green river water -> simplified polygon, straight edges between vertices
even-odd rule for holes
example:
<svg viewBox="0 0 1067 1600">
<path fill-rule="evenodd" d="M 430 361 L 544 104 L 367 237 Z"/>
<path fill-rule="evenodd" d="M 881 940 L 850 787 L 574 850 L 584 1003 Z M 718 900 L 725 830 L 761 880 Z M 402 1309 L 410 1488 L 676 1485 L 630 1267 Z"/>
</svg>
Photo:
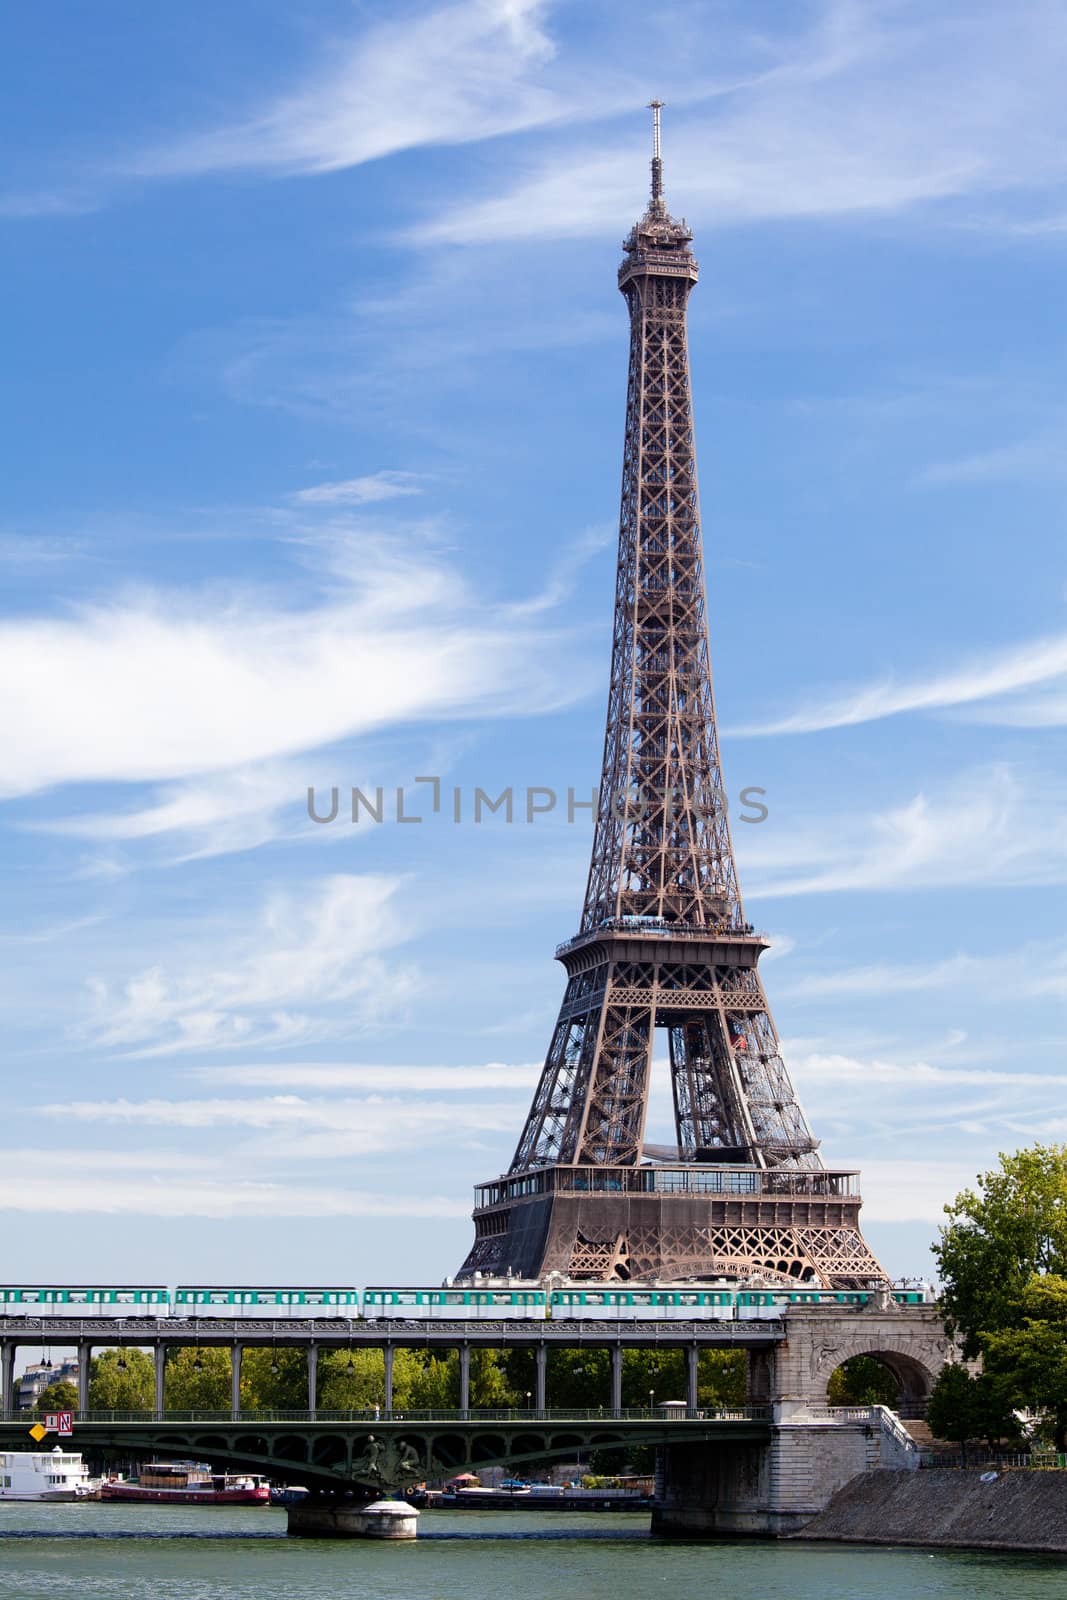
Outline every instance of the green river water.
<svg viewBox="0 0 1067 1600">
<path fill-rule="evenodd" d="M 0 1600 L 627 1600 L 660 1596 L 673 1600 L 925 1600 L 1062 1600 L 1067 1594 L 1067 1560 L 971 1552 L 791 1543 L 684 1544 L 650 1540 L 643 1516 L 613 1514 L 424 1512 L 417 1542 L 397 1544 L 286 1539 L 284 1512 L 254 1508 L 170 1508 L 92 1504 L 60 1506 L 0 1505 Z"/>
</svg>

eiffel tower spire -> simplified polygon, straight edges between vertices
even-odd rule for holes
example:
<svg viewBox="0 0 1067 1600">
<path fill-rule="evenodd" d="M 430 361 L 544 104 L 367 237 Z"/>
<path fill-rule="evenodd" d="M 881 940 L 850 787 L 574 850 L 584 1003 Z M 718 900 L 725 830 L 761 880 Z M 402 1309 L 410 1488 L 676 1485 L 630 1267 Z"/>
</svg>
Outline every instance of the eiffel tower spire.
<svg viewBox="0 0 1067 1600">
<path fill-rule="evenodd" d="M 856 1173 L 826 1171 L 790 1080 L 756 966 L 768 942 L 745 921 L 729 828 L 711 679 L 686 320 L 688 297 L 699 277 L 689 228 L 666 209 L 660 148 L 660 102 L 653 101 L 652 198 L 625 241 L 618 280 L 630 314 L 630 346 L 612 654 L 602 776 L 586 894 L 579 932 L 556 952 L 569 978 L 547 1059 L 508 1174 L 478 1192 L 475 1241 L 462 1272 L 509 1270 L 535 1276 L 554 1269 L 577 1277 L 746 1275 L 756 1270 L 837 1287 L 885 1277 L 859 1233 Z M 655 1028 L 667 1032 L 677 1145 L 651 1151 L 644 1141 Z"/>
</svg>

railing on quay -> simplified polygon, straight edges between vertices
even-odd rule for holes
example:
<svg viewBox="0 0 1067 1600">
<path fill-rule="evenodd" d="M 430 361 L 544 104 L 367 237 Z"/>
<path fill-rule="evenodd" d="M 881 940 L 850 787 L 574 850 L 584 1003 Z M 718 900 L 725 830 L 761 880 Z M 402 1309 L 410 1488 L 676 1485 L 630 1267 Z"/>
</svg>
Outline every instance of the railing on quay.
<svg viewBox="0 0 1067 1600">
<path fill-rule="evenodd" d="M 939 1451 L 922 1448 L 920 1464 L 923 1469 L 952 1468 L 971 1470 L 1067 1470 L 1067 1453 L 1050 1450 L 1036 1450 L 1029 1452 L 998 1454 L 968 1449 L 965 1454 Z"/>
</svg>

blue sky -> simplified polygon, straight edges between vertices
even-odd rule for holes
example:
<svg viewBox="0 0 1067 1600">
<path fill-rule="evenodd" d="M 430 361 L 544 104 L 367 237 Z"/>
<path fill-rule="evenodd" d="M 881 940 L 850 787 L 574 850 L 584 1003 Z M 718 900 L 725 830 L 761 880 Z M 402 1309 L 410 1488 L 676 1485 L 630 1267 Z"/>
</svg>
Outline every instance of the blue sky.
<svg viewBox="0 0 1067 1600">
<path fill-rule="evenodd" d="M 614 281 L 621 239 L 646 199 L 649 98 L 663 98 L 667 201 L 693 224 L 702 276 L 690 309 L 713 654 L 729 789 L 765 788 L 768 820 L 734 826 L 749 915 L 775 939 L 764 974 L 795 1079 L 828 1161 L 863 1167 L 867 1235 L 893 1272 L 923 1272 L 941 1204 L 1007 1147 L 1065 1135 L 1064 728 L 1067 718 L 1063 269 L 1067 232 L 1067 21 L 1059 4 L 637 3 L 273 4 L 160 8 L 109 0 L 100 7 L 21 8 L 8 22 L 0 192 L 6 334 L 0 505 L 4 1076 L 2 1277 L 114 1280 L 437 1280 L 467 1251 L 471 1187 L 508 1164 L 563 989 L 551 950 L 576 928 L 590 841 L 588 814 L 470 818 L 474 787 L 589 791 L 598 776 L 608 656 L 628 329 Z M 308 821 L 306 787 L 407 788 L 409 810 L 430 813 L 418 776 L 440 776 L 444 809 L 416 825 Z M 666 1134 L 667 1096 L 660 1068 L 651 1131 Z"/>
</svg>

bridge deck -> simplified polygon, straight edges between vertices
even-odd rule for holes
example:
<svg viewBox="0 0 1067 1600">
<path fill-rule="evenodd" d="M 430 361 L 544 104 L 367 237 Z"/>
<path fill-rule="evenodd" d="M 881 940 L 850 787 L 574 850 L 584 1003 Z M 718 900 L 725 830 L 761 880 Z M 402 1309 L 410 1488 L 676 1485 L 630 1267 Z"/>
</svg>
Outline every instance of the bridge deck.
<svg viewBox="0 0 1067 1600">
<path fill-rule="evenodd" d="M 0 1342 L 23 1344 L 170 1345 L 263 1346 L 267 1345 L 372 1348 L 395 1346 L 455 1348 L 460 1343 L 474 1347 L 573 1346 L 680 1347 L 697 1344 L 703 1347 L 738 1348 L 764 1347 L 785 1339 L 783 1324 L 776 1320 L 653 1322 L 640 1320 L 584 1321 L 513 1320 L 467 1321 L 319 1318 L 91 1318 L 0 1316 Z"/>
</svg>

